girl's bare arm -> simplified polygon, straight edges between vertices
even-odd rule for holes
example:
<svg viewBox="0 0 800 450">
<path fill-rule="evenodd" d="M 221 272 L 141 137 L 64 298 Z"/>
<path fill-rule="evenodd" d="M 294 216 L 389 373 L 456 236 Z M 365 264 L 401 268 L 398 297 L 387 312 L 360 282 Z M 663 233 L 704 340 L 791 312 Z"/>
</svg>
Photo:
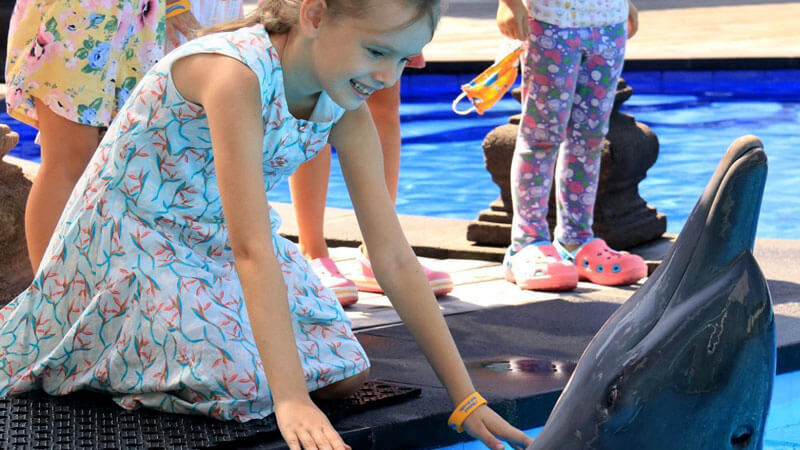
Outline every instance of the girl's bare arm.
<svg viewBox="0 0 800 450">
<path fill-rule="evenodd" d="M 366 105 L 356 110 L 347 112 L 335 126 L 331 136 L 331 143 L 336 147 L 347 185 L 376 276 L 395 308 L 449 393 L 455 406 L 475 390 L 419 262 L 407 242 L 401 228 L 385 183 L 379 138 Z M 512 427 L 488 408 L 482 407 L 473 413 L 465 423 L 465 428 L 474 436 L 493 448 L 500 444 L 494 436 L 518 443 L 530 442 L 530 438 Z"/>
</svg>

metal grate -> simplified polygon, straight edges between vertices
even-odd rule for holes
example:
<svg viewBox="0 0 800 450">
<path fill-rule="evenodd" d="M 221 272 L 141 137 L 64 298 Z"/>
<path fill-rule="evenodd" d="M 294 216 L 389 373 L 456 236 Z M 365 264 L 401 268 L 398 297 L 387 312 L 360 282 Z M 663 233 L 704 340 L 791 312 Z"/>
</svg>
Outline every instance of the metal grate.
<svg viewBox="0 0 800 450">
<path fill-rule="evenodd" d="M 278 432 L 274 415 L 244 423 L 219 421 L 202 416 L 169 414 L 147 409 L 132 411 L 122 409 L 107 396 L 90 392 L 82 392 L 56 398 L 40 392 L 32 392 L 16 397 L 0 398 L 0 445 L 6 449 L 51 449 L 55 450 L 78 449 L 110 449 L 139 448 L 173 450 L 206 448 L 228 444 L 261 434 Z M 420 389 L 372 381 L 366 383 L 355 395 L 342 400 L 321 402 L 320 407 L 334 422 L 345 415 L 395 403 L 420 395 Z M 274 439 L 279 436 L 275 434 L 265 439 Z"/>
</svg>

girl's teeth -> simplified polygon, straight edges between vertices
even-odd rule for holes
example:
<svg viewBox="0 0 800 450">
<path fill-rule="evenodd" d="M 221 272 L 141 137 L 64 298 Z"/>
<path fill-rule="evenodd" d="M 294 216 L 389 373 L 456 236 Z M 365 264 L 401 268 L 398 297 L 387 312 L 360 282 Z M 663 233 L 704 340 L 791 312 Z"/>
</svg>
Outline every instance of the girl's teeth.
<svg viewBox="0 0 800 450">
<path fill-rule="evenodd" d="M 357 90 L 361 93 L 367 95 L 371 92 L 370 89 L 367 88 L 361 84 L 355 81 L 353 83 Z"/>
</svg>

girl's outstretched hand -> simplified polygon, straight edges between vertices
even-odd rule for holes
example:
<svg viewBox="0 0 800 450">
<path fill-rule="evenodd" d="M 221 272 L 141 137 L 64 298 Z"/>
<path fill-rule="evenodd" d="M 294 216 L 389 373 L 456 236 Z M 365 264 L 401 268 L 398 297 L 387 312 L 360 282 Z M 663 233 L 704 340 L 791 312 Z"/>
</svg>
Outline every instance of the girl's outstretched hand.
<svg viewBox="0 0 800 450">
<path fill-rule="evenodd" d="M 313 449 L 351 450 L 342 439 L 330 423 L 328 419 L 310 399 L 304 400 L 285 400 L 275 405 L 276 420 L 279 429 L 290 450 Z"/>
<path fill-rule="evenodd" d="M 488 447 L 492 449 L 501 450 L 505 448 L 501 440 L 508 442 L 514 449 L 521 450 L 533 443 L 533 439 L 518 429 L 512 426 L 490 408 L 486 405 L 482 405 L 466 418 L 463 424 L 463 428 L 473 437 L 480 440 Z"/>
<path fill-rule="evenodd" d="M 502 34 L 508 38 L 525 41 L 530 33 L 529 17 L 529 13 L 522 0 L 499 0 L 496 21 L 499 29 Z"/>
</svg>

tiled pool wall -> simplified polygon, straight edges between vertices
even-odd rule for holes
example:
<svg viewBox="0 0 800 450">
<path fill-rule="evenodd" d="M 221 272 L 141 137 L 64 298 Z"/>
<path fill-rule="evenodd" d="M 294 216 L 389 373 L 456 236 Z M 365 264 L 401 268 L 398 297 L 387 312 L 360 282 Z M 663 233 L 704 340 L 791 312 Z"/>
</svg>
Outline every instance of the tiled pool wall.
<svg viewBox="0 0 800 450">
<path fill-rule="evenodd" d="M 710 92 L 725 93 L 743 98 L 753 98 L 800 99 L 800 68 L 785 68 L 783 69 L 756 69 L 734 70 L 719 69 L 707 70 L 624 70 L 622 76 L 634 89 L 634 93 L 683 94 L 704 94 Z M 430 73 L 420 70 L 409 70 L 403 76 L 401 82 L 402 95 L 404 99 L 414 100 L 455 97 L 459 92 L 459 86 L 470 81 L 477 75 L 478 71 L 455 73 Z M 470 64 L 464 68 L 476 70 L 475 64 Z M 447 94 L 446 86 L 453 87 Z"/>
</svg>

